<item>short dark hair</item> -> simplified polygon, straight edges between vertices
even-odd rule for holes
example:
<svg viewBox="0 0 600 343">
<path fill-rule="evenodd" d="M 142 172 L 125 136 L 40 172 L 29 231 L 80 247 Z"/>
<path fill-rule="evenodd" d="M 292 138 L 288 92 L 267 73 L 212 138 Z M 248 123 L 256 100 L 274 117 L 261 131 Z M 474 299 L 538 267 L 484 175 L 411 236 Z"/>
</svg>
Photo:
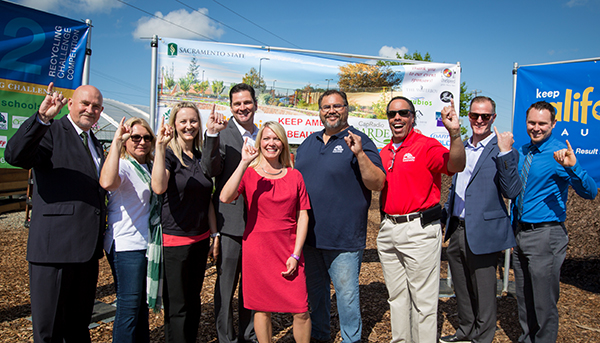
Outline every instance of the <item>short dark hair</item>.
<svg viewBox="0 0 600 343">
<path fill-rule="evenodd" d="M 238 83 L 240 84 L 237 84 L 231 88 L 229 94 L 230 102 L 232 102 L 232 98 L 233 94 L 238 93 L 243 91 L 247 91 L 250 92 L 252 98 L 255 104 L 257 101 L 254 88 L 251 86 L 247 84 L 243 83 Z"/>
<path fill-rule="evenodd" d="M 389 101 L 386 108 L 386 115 L 389 110 L 389 108 L 392 102 L 398 100 L 402 100 L 408 103 L 410 107 L 410 109 L 413 113 L 414 116 L 416 114 L 415 109 L 413 102 L 409 99 L 403 96 L 396 96 Z"/>
<path fill-rule="evenodd" d="M 551 116 L 551 122 L 553 122 L 557 119 L 555 119 L 556 115 L 556 111 L 555 107 L 551 104 L 545 101 L 540 101 L 535 103 L 534 103 L 527 109 L 526 114 L 526 120 L 528 117 L 528 115 L 531 109 L 535 109 L 540 111 L 544 110 L 548 110 L 550 112 Z"/>
<path fill-rule="evenodd" d="M 492 107 L 493 114 L 497 113 L 496 112 L 496 105 L 494 101 L 490 97 L 484 96 L 476 96 L 471 100 L 469 108 L 469 112 L 474 103 L 481 102 L 489 101 L 491 103 Z"/>
<path fill-rule="evenodd" d="M 321 94 L 321 95 L 318 100 L 318 105 L 320 109 L 322 101 L 322 100 L 324 97 L 336 94 L 342 97 L 344 101 L 344 105 L 348 105 L 348 102 L 346 93 L 342 91 L 334 89 L 330 89 Z"/>
</svg>

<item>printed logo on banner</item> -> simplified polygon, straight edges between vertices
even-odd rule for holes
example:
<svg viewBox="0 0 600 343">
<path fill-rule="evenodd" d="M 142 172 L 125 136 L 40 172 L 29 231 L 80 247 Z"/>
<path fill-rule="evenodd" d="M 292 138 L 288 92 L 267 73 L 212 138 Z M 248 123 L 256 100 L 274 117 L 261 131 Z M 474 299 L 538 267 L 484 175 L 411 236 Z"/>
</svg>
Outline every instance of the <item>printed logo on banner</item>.
<svg viewBox="0 0 600 343">
<path fill-rule="evenodd" d="M 442 74 L 447 78 L 451 78 L 453 75 L 453 71 L 451 69 L 447 68 L 445 69 L 444 69 Z"/>
<path fill-rule="evenodd" d="M 442 73 L 441 83 L 443 84 L 450 85 L 454 85 L 456 84 L 456 80 L 455 77 L 456 73 L 452 70 L 449 68 L 445 68 Z"/>
<path fill-rule="evenodd" d="M 450 147 L 449 134 L 448 132 L 435 132 L 431 134 L 430 137 L 435 139 L 439 141 L 440 143 L 446 147 Z"/>
<path fill-rule="evenodd" d="M 178 51 L 178 47 L 176 43 L 169 43 L 167 52 L 168 56 L 177 56 Z"/>
<path fill-rule="evenodd" d="M 440 100 L 445 103 L 450 103 L 453 98 L 454 98 L 452 93 L 448 91 L 443 91 L 440 95 Z"/>
<path fill-rule="evenodd" d="M 13 129 L 17 129 L 22 125 L 24 121 L 28 119 L 28 117 L 18 116 L 12 116 L 12 124 L 11 128 Z"/>
<path fill-rule="evenodd" d="M 426 101 L 424 97 L 412 97 L 411 100 L 415 106 L 432 106 L 432 101 L 427 100 Z"/>
<path fill-rule="evenodd" d="M 0 136 L 0 148 L 5 148 L 7 143 L 7 136 Z"/>
<path fill-rule="evenodd" d="M 0 129 L 3 130 L 7 130 L 8 128 L 8 113 L 4 112 L 0 112 Z"/>
<path fill-rule="evenodd" d="M 435 117 L 436 115 L 436 125 L 437 127 L 441 127 L 444 126 L 443 123 L 442 119 L 442 115 L 441 112 L 436 112 Z"/>
</svg>

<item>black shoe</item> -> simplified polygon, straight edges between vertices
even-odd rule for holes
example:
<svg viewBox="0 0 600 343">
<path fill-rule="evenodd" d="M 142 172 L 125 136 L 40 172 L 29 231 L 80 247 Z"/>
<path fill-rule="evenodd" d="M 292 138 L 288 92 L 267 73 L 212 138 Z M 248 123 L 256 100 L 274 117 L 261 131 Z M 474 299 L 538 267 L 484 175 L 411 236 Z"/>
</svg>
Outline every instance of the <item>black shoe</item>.
<svg viewBox="0 0 600 343">
<path fill-rule="evenodd" d="M 445 336 L 439 339 L 439 342 L 442 343 L 471 343 L 471 341 L 470 340 L 460 339 L 457 338 L 456 334 L 453 335 Z"/>
</svg>

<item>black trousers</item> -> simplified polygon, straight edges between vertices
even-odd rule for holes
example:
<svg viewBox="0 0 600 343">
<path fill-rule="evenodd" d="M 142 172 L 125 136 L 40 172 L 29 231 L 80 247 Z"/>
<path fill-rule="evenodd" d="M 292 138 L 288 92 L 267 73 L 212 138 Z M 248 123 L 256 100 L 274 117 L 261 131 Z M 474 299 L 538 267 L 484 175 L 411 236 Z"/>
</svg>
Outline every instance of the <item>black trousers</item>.
<svg viewBox="0 0 600 343">
<path fill-rule="evenodd" d="M 240 279 L 241 273 L 242 245 L 242 237 L 225 235 L 223 234 L 220 241 L 221 248 L 217 263 L 217 267 L 218 273 L 215 285 L 214 298 L 215 320 L 218 338 L 219 343 L 240 343 L 249 342 L 256 339 L 253 323 L 253 311 L 245 308 L 243 304 L 243 300 L 242 283 Z M 234 327 L 233 308 L 233 297 L 237 287 L 238 289 L 238 306 L 237 306 L 239 318 L 238 325 L 238 334 L 236 335 Z"/>
<path fill-rule="evenodd" d="M 164 247 L 164 294 L 163 298 L 165 313 L 165 332 L 166 342 L 175 343 L 194 343 L 196 340 L 201 312 L 201 306 L 200 295 L 204 278 L 209 248 L 209 238 L 190 245 L 174 247 Z"/>
<path fill-rule="evenodd" d="M 496 292 L 496 269 L 498 257 L 498 253 L 475 255 L 469 247 L 466 237 L 465 229 L 460 225 L 452 235 L 447 250 L 448 260 L 452 275 L 457 302 L 459 325 L 456 331 L 457 338 L 478 342 L 492 343 L 495 334 L 497 313 Z"/>
<path fill-rule="evenodd" d="M 79 343 L 91 342 L 88 328 L 93 311 L 99 267 L 97 259 L 93 258 L 91 261 L 83 263 L 60 263 L 56 264 L 34 263 L 29 262 L 30 289 L 34 342 L 75 342 Z"/>
</svg>

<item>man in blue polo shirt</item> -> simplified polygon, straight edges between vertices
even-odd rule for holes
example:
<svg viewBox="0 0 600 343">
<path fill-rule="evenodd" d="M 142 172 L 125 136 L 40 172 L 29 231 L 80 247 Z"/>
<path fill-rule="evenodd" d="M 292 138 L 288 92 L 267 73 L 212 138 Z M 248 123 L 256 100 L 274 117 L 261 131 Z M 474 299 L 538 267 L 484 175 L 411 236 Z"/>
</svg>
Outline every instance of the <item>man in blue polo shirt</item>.
<svg viewBox="0 0 600 343">
<path fill-rule="evenodd" d="M 512 206 L 517 245 L 513 253 L 516 288 L 520 325 L 524 331 L 517 342 L 528 343 L 556 342 L 558 330 L 558 315 L 557 304 L 559 296 L 560 269 L 565 258 L 568 240 L 567 232 L 565 226 L 568 185 L 572 186 L 578 195 L 587 199 L 594 199 L 597 194 L 597 184 L 579 164 L 568 140 L 566 145 L 552 137 L 552 130 L 556 124 L 555 109 L 549 102 L 541 101 L 531 105 L 527 112 L 527 132 L 532 140 L 519 149 L 519 167 L 522 184 L 522 191 Z"/>
<path fill-rule="evenodd" d="M 385 183 L 385 173 L 376 146 L 365 134 L 348 125 L 348 101 L 345 93 L 337 90 L 328 90 L 319 97 L 320 116 L 325 129 L 309 136 L 297 150 L 296 168 L 302 173 L 311 202 L 309 229 L 304 251 L 306 276 L 312 324 L 312 337 L 318 341 L 330 341 L 330 283 L 333 282 L 336 295 L 341 334 L 343 342 L 361 342 L 362 324 L 359 300 L 359 275 L 363 251 L 366 246 L 367 215 L 371 200 L 371 190 L 380 191 Z"/>
</svg>

